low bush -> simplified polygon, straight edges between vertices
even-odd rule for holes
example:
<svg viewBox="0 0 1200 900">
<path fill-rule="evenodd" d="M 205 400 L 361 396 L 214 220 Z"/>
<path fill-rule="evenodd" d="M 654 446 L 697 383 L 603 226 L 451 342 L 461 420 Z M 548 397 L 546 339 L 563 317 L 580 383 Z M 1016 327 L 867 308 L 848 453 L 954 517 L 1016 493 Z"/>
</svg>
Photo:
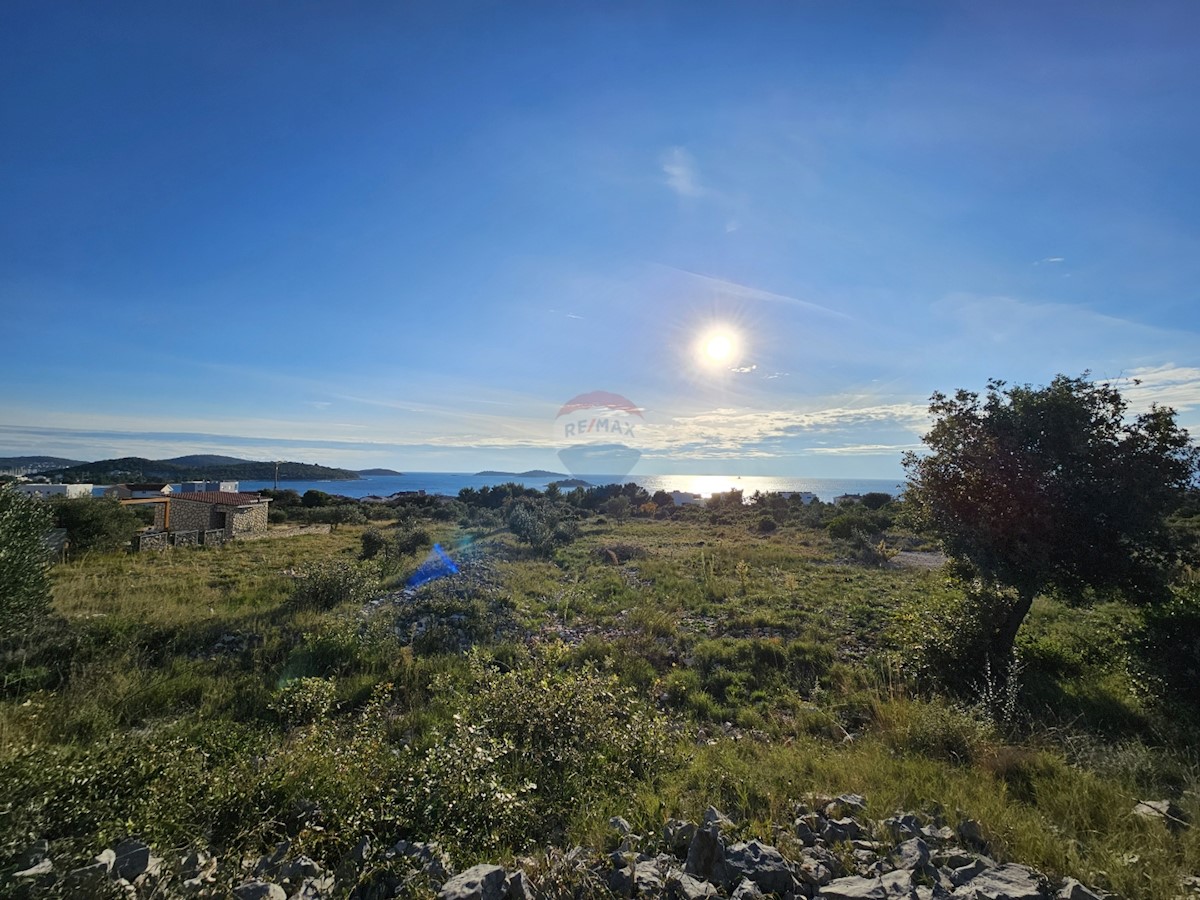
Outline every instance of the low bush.
<svg viewBox="0 0 1200 900">
<path fill-rule="evenodd" d="M 379 579 L 377 571 L 374 567 L 343 561 L 330 561 L 315 566 L 303 573 L 294 590 L 292 601 L 296 606 L 318 609 L 330 609 L 344 602 L 363 602 L 379 590 Z"/>
</svg>

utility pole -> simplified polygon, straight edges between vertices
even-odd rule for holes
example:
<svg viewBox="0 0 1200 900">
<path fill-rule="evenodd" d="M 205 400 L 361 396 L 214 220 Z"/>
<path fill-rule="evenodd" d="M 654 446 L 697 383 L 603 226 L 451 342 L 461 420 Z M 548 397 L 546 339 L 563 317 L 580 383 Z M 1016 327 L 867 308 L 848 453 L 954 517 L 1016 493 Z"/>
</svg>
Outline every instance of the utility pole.
<svg viewBox="0 0 1200 900">
<path fill-rule="evenodd" d="M 275 460 L 275 467 L 274 488 L 277 492 L 279 488 L 278 484 L 279 480 L 279 467 L 282 461 Z"/>
</svg>

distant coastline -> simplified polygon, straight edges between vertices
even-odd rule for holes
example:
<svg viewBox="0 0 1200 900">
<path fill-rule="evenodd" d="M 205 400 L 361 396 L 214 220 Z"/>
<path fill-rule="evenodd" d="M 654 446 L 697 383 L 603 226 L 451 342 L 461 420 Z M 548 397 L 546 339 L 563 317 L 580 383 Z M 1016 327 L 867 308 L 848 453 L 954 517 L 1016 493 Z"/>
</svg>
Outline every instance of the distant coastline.
<svg viewBox="0 0 1200 900">
<path fill-rule="evenodd" d="M 658 490 L 694 493 L 707 497 L 714 493 L 740 489 L 747 499 L 756 492 L 809 491 L 827 503 L 840 495 L 881 492 L 898 496 L 902 491 L 902 479 L 823 478 L 783 476 L 646 475 L 630 474 L 617 479 L 610 476 L 584 474 L 578 479 L 592 485 L 604 485 L 615 481 L 636 483 L 652 493 Z M 366 476 L 354 481 L 295 481 L 284 485 L 282 478 L 279 485 L 302 493 L 312 489 L 353 498 L 369 496 L 387 496 L 399 492 L 422 491 L 428 494 L 455 497 L 462 488 L 480 489 L 514 481 L 543 491 L 552 483 L 563 481 L 564 476 L 553 473 L 541 476 L 505 473 L 408 472 L 400 476 Z M 273 488 L 271 480 L 245 480 L 240 483 L 240 490 L 251 491 Z"/>
</svg>

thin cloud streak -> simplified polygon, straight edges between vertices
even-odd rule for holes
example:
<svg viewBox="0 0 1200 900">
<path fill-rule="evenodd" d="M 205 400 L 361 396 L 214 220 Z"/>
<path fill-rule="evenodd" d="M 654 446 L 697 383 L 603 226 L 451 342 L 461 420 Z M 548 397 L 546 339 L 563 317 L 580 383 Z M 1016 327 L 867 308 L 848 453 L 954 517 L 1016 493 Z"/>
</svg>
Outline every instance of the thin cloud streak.
<svg viewBox="0 0 1200 900">
<path fill-rule="evenodd" d="M 853 321 L 855 317 L 823 305 L 793 297 L 764 290 L 729 280 L 672 266 L 662 267 L 696 281 L 715 293 L 721 294 L 746 300 L 785 304 L 824 315 L 849 321 Z"/>
</svg>

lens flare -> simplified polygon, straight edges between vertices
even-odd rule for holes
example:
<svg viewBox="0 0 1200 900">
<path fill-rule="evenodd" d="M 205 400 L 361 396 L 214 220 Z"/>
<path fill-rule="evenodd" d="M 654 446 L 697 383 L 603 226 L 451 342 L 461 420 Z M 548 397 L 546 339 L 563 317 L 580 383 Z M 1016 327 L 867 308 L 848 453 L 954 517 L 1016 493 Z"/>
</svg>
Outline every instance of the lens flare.
<svg viewBox="0 0 1200 900">
<path fill-rule="evenodd" d="M 697 356 L 702 365 L 714 368 L 729 366 L 735 363 L 740 351 L 740 341 L 738 333 L 728 327 L 718 326 L 706 331 L 701 337 L 696 346 Z"/>
</svg>

